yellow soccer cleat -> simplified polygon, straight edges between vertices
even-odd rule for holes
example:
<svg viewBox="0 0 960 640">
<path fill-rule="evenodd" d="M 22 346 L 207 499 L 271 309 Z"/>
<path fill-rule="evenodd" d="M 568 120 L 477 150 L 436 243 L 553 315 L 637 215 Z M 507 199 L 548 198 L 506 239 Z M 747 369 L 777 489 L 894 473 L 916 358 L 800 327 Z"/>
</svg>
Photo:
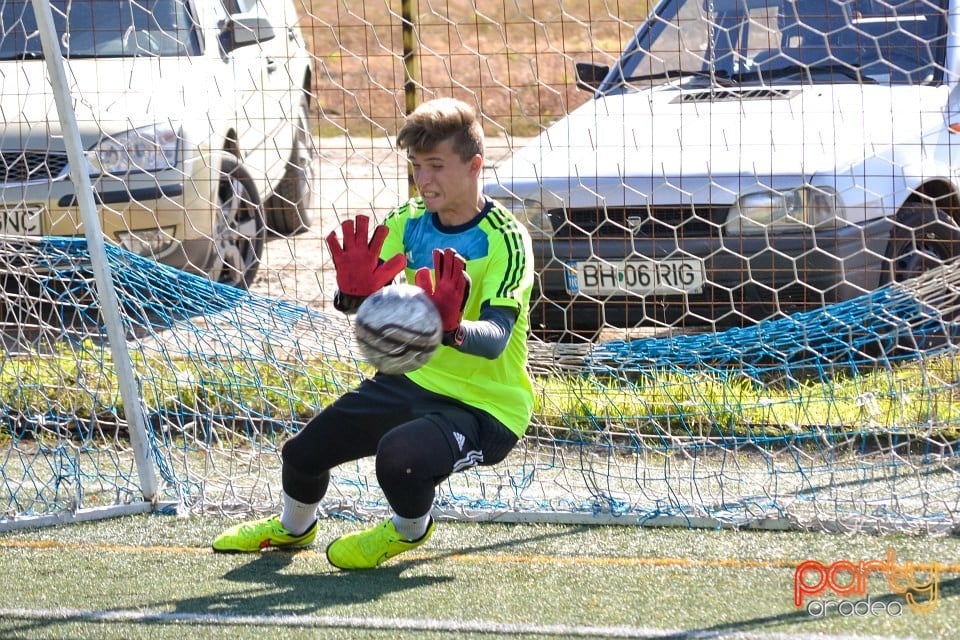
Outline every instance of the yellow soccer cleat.
<svg viewBox="0 0 960 640">
<path fill-rule="evenodd" d="M 391 520 L 388 519 L 369 529 L 344 535 L 337 539 L 328 546 L 326 553 L 329 563 L 341 569 L 372 569 L 394 556 L 422 545 L 429 539 L 435 528 L 435 522 L 431 521 L 425 534 L 417 540 L 409 541 L 402 538 L 395 528 Z"/>
<path fill-rule="evenodd" d="M 282 526 L 277 515 L 240 524 L 231 527 L 222 533 L 213 541 L 212 546 L 215 551 L 222 552 L 256 552 L 269 547 L 294 548 L 304 547 L 312 543 L 315 539 L 318 527 L 316 520 L 306 532 L 298 536 L 294 536 Z"/>
</svg>

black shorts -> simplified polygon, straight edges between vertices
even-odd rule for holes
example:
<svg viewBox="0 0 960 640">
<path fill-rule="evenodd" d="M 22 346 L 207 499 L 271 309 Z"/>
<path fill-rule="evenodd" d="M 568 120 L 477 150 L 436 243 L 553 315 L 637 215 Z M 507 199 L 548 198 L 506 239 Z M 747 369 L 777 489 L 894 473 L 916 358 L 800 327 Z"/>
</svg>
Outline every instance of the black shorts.
<svg viewBox="0 0 960 640">
<path fill-rule="evenodd" d="M 308 422 L 306 426 L 284 446 L 284 460 L 302 473 L 312 475 L 328 471 L 341 464 L 376 454 L 381 439 L 389 432 L 400 427 L 414 439 L 423 429 L 438 428 L 445 436 L 447 451 L 437 450 L 427 452 L 448 474 L 478 465 L 491 465 L 502 461 L 518 441 L 518 437 L 504 425 L 488 413 L 451 398 L 425 390 L 402 375 L 377 374 L 336 400 Z"/>
</svg>

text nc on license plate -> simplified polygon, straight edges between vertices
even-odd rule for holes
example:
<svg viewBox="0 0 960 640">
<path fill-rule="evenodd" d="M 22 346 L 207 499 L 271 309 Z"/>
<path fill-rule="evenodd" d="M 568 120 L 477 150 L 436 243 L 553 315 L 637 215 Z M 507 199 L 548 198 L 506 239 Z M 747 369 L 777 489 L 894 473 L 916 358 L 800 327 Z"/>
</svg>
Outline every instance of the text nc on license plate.
<svg viewBox="0 0 960 640">
<path fill-rule="evenodd" d="M 7 235 L 36 236 L 41 235 L 41 215 L 43 211 L 41 207 L 18 207 L 4 208 L 0 204 L 0 233 Z"/>
</svg>

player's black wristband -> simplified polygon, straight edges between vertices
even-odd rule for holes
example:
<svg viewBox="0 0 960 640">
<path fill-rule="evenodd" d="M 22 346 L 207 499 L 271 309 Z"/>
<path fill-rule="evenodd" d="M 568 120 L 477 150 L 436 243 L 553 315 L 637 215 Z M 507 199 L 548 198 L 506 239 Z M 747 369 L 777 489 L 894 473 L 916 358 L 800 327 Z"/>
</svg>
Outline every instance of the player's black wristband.
<svg viewBox="0 0 960 640">
<path fill-rule="evenodd" d="M 365 296 L 358 296 L 343 294 L 338 290 L 334 293 L 333 302 L 334 308 L 346 314 L 354 313 L 365 299 Z"/>
<path fill-rule="evenodd" d="M 445 346 L 458 347 L 462 345 L 465 339 L 465 330 L 462 324 L 455 329 L 444 333 L 443 335 L 442 342 Z"/>
</svg>

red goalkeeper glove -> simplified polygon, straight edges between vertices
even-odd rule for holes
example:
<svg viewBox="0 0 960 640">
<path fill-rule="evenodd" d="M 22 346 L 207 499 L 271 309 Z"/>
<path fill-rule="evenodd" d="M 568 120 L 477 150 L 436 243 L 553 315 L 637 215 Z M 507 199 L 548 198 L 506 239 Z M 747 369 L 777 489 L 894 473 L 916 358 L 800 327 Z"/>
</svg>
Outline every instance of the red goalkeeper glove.
<svg viewBox="0 0 960 640">
<path fill-rule="evenodd" d="M 434 287 L 429 268 L 423 267 L 415 273 L 415 284 L 427 293 L 437 308 L 441 317 L 444 335 L 444 345 L 457 346 L 463 342 L 461 327 L 462 316 L 469 293 L 471 284 L 464 259 L 451 248 L 442 251 L 437 249 L 433 251 L 434 268 L 436 283 Z"/>
<path fill-rule="evenodd" d="M 369 228 L 369 217 L 365 215 L 358 215 L 355 220 L 345 220 L 340 227 L 343 238 L 342 246 L 334 230 L 325 238 L 336 270 L 338 294 L 335 298 L 335 306 L 342 311 L 354 310 L 365 298 L 391 282 L 406 266 L 405 256 L 401 253 L 382 263 L 380 261 L 380 253 L 389 231 L 385 225 L 377 225 L 372 236 L 368 242 Z"/>
</svg>

